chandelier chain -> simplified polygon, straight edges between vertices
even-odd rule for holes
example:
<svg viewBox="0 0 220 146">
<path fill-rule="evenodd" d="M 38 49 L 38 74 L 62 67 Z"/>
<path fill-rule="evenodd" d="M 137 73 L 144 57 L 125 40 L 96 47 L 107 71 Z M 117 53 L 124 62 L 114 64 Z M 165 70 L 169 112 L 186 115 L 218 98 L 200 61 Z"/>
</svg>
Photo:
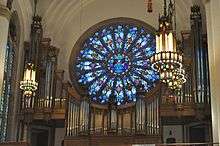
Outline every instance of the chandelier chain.
<svg viewBox="0 0 220 146">
<path fill-rule="evenodd" d="M 166 0 L 164 0 L 164 16 L 168 15 L 167 14 L 167 7 Z"/>
<path fill-rule="evenodd" d="M 36 16 L 37 6 L 38 0 L 34 0 L 34 16 Z"/>
<path fill-rule="evenodd" d="M 80 0 L 80 15 L 79 13 L 80 17 L 79 15 L 80 19 L 80 33 L 79 31 L 80 35 L 82 31 L 82 13 L 83 7 L 82 0 Z"/>
</svg>

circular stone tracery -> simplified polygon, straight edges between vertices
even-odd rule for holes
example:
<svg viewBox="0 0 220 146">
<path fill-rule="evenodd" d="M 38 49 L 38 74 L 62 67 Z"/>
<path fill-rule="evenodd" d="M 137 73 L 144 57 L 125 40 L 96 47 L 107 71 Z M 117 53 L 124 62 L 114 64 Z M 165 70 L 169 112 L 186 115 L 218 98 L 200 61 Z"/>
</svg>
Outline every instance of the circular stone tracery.
<svg viewBox="0 0 220 146">
<path fill-rule="evenodd" d="M 116 23 L 102 28 L 98 30 L 93 34 L 88 37 L 84 42 L 81 50 L 76 59 L 76 66 L 74 67 L 76 72 L 78 83 L 84 87 L 86 87 L 90 96 L 91 96 L 92 101 L 100 103 L 107 103 L 110 101 L 114 101 L 117 105 L 124 104 L 130 102 L 136 101 L 137 88 L 141 87 L 143 91 L 148 91 L 154 86 L 154 82 L 159 79 L 158 75 L 155 71 L 151 69 L 151 64 L 149 59 L 155 52 L 155 39 L 154 35 L 144 28 L 129 24 L 123 23 L 118 24 Z"/>
</svg>

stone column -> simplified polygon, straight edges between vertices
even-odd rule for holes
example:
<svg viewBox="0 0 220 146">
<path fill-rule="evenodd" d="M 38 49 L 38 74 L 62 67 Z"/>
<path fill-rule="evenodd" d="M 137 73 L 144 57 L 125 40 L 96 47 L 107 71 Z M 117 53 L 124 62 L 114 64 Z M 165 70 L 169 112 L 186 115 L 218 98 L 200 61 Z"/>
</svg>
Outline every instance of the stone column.
<svg viewBox="0 0 220 146">
<path fill-rule="evenodd" d="M 210 76 L 211 96 L 211 100 L 212 120 L 213 140 L 213 142 L 220 142 L 220 106 L 219 108 L 220 102 L 220 79 L 219 75 L 220 71 L 220 12 L 219 14 L 220 6 L 220 1 L 218 0 L 204 0 L 206 11 L 207 24 L 208 44 L 209 62 L 210 72 Z"/>
<path fill-rule="evenodd" d="M 8 34 L 9 23 L 11 14 L 10 10 L 6 7 L 6 4 L 4 0 L 0 0 L 0 101 L 2 101 L 3 95 L 3 83 L 4 73 L 5 57 L 6 49 Z M 5 122 L 1 123 L 1 124 L 5 124 L 3 123 Z M 2 106 L 1 103 L 0 106 Z M 3 135 L 2 135 L 3 137 L 5 136 Z M 1 139 L 4 140 L 4 139 L 5 138 Z M 4 129 L 3 132 L 5 131 Z"/>
</svg>

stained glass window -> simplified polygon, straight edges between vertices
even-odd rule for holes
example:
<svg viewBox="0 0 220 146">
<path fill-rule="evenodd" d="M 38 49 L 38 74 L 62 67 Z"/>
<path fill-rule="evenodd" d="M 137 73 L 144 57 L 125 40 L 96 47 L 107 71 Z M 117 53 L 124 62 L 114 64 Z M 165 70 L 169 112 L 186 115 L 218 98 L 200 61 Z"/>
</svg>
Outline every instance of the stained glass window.
<svg viewBox="0 0 220 146">
<path fill-rule="evenodd" d="M 120 24 L 114 24 L 110 25 L 98 30 L 92 35 L 87 38 L 83 44 L 81 50 L 78 55 L 76 62 L 76 74 L 78 78 L 78 83 L 83 86 L 87 87 L 89 95 L 90 95 L 93 101 L 105 104 L 110 101 L 114 101 L 118 105 L 124 104 L 130 102 L 136 101 L 137 87 L 142 87 L 142 90 L 149 91 L 154 85 L 155 81 L 159 78 L 157 73 L 151 69 L 151 65 L 149 59 L 155 51 L 155 38 L 153 34 L 149 31 L 142 27 L 137 26 L 124 23 Z"/>
<path fill-rule="evenodd" d="M 12 81 L 13 71 L 14 63 L 15 53 L 15 49 L 14 49 L 12 41 L 9 40 L 6 47 L 5 61 L 4 72 L 3 88 L 3 92 L 1 97 L 0 98 L 0 142 L 4 141 L 6 136 L 7 119 L 8 117 L 8 107 L 9 99 L 12 93 Z"/>
</svg>

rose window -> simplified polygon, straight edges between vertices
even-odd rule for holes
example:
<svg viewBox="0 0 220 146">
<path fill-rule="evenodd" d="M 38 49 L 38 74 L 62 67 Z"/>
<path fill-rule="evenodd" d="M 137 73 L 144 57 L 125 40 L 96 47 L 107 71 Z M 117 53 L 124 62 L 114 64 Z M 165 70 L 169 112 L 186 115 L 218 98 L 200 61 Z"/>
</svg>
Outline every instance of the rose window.
<svg viewBox="0 0 220 146">
<path fill-rule="evenodd" d="M 92 100 L 92 101 L 104 104 L 112 101 L 119 105 L 131 102 L 136 101 L 137 92 L 138 88 L 142 88 L 139 90 L 149 91 L 154 85 L 155 81 L 159 79 L 158 75 L 155 71 L 151 69 L 151 64 L 149 59 L 155 52 L 155 38 L 153 34 L 148 30 L 143 27 L 141 27 L 124 23 L 125 24 L 120 23 L 107 26 L 99 29 L 85 40 L 79 53 L 76 62 L 76 68 L 77 82 L 82 86 L 86 87 L 88 93 Z"/>
</svg>

